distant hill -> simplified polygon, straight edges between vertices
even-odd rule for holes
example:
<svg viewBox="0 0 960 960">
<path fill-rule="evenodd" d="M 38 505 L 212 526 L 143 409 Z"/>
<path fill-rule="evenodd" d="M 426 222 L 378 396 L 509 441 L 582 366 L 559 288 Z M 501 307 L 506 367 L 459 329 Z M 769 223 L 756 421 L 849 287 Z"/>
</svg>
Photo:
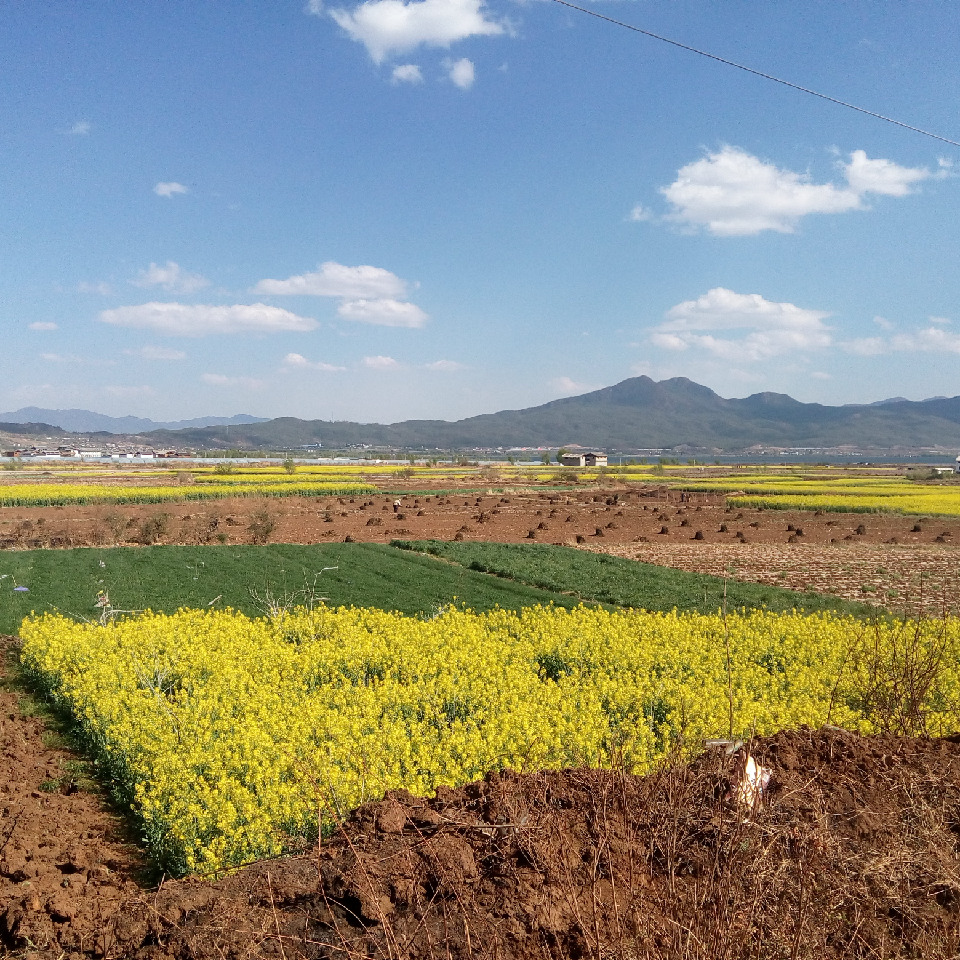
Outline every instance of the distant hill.
<svg viewBox="0 0 960 960">
<path fill-rule="evenodd" d="M 0 421 L 0 434 L 31 437 L 43 435 L 47 435 L 60 432 L 59 428 L 51 424 L 38 422 L 6 422 Z"/>
<path fill-rule="evenodd" d="M 682 377 L 658 382 L 643 376 L 579 396 L 559 399 L 537 407 L 481 415 L 457 421 L 414 420 L 385 425 L 283 418 L 246 424 L 154 432 L 150 435 L 155 445 L 190 446 L 202 449 L 288 449 L 315 442 L 334 449 L 360 444 L 395 449 L 443 450 L 574 445 L 620 451 L 655 448 L 738 452 L 755 446 L 812 447 L 905 450 L 935 447 L 960 449 L 960 397 L 913 401 L 893 399 L 876 404 L 833 406 L 799 402 L 784 394 L 764 392 L 741 399 L 724 399 L 708 388 Z"/>
<path fill-rule="evenodd" d="M 0 413 L 0 421 L 13 424 L 42 423 L 59 426 L 63 431 L 81 433 L 104 432 L 123 435 L 140 434 L 161 429 L 174 430 L 218 426 L 228 424 L 251 424 L 264 422 L 264 418 L 259 418 L 247 415 L 238 415 L 230 418 L 208 417 L 181 421 L 159 422 L 144 418 L 132 417 L 113 417 L 81 409 L 56 410 L 33 407 L 26 407 L 10 413 Z"/>
</svg>

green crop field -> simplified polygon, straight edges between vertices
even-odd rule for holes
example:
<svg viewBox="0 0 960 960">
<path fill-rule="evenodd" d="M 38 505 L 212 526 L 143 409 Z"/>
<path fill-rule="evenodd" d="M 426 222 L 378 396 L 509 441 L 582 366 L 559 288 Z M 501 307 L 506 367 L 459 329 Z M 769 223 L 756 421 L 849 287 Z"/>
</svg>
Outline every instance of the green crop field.
<svg viewBox="0 0 960 960">
<path fill-rule="evenodd" d="M 396 545 L 412 551 L 424 552 L 470 569 L 584 601 L 655 611 L 683 610 L 713 613 L 725 605 L 729 609 L 767 609 L 773 611 L 830 611 L 876 616 L 876 609 L 815 593 L 800 593 L 767 585 L 739 582 L 702 574 L 695 574 L 607 555 L 588 553 L 572 548 L 541 544 L 504 544 L 477 542 L 395 541 Z"/>
<path fill-rule="evenodd" d="M 832 610 L 862 614 L 868 609 L 817 594 L 801 594 L 768 586 L 740 583 L 560 547 L 424 541 L 393 546 L 366 544 L 231 546 L 178 546 L 15 551 L 0 553 L 0 633 L 16 634 L 23 618 L 33 612 L 57 611 L 76 619 L 98 620 L 106 610 L 172 612 L 182 607 L 219 609 L 229 607 L 256 617 L 274 608 L 323 602 L 331 606 L 365 606 L 427 616 L 452 603 L 482 612 L 498 607 L 515 610 L 547 602 L 568 608 L 582 602 L 657 610 L 681 609 L 715 613 L 726 601 L 728 609 Z"/>
<path fill-rule="evenodd" d="M 269 613 L 270 607 L 325 602 L 331 606 L 369 606 L 411 614 L 430 614 L 453 602 L 480 611 L 499 606 L 509 610 L 549 602 L 564 606 L 575 606 L 576 599 L 519 583 L 506 581 L 426 556 L 381 545 L 359 544 L 236 546 L 174 546 L 14 551 L 0 553 L 0 634 L 16 634 L 25 615 L 55 610 L 75 619 L 99 620 L 104 608 L 96 603 L 105 592 L 113 610 L 174 612 L 179 608 L 232 608 L 254 616 Z"/>
</svg>

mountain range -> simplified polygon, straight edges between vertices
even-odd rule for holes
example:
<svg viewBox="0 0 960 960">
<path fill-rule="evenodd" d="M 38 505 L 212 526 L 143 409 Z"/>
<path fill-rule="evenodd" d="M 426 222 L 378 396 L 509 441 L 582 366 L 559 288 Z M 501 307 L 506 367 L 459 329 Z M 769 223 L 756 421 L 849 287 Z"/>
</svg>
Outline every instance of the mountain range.
<svg viewBox="0 0 960 960">
<path fill-rule="evenodd" d="M 878 450 L 960 449 L 960 397 L 912 401 L 896 398 L 871 404 L 834 406 L 800 402 L 782 393 L 763 392 L 741 399 L 725 399 L 706 387 L 682 377 L 658 382 L 642 375 L 599 390 L 520 410 L 507 410 L 454 421 L 412 420 L 386 425 L 281 418 L 252 424 L 154 433 L 156 442 L 210 448 L 281 450 L 315 442 L 334 449 L 358 445 L 393 449 L 448 450 L 486 448 L 582 446 L 602 450 L 679 449 L 734 453 L 754 447 L 849 447 Z"/>
<path fill-rule="evenodd" d="M 529 408 L 481 415 L 456 421 L 412 420 L 385 425 L 286 417 L 270 420 L 244 415 L 228 418 L 204 418 L 161 425 L 134 417 L 113 418 L 84 411 L 58 411 L 27 407 L 13 414 L 0 414 L 0 421 L 56 424 L 66 430 L 136 434 L 158 447 L 284 451 L 315 443 L 332 450 L 361 446 L 385 449 L 456 450 L 575 446 L 622 452 L 652 449 L 735 453 L 757 447 L 854 448 L 858 450 L 913 452 L 960 449 L 960 396 L 911 401 L 899 397 L 871 403 L 836 406 L 800 402 L 782 393 L 763 392 L 741 399 L 725 399 L 706 387 L 682 377 L 657 382 L 642 375 L 602 389 Z"/>
<path fill-rule="evenodd" d="M 174 430 L 238 424 L 264 423 L 264 419 L 246 415 L 238 415 L 230 418 L 206 417 L 180 421 L 160 422 L 131 416 L 114 417 L 80 409 L 55 410 L 36 407 L 25 407 L 13 412 L 0 413 L 0 422 L 7 424 L 36 424 L 55 425 L 68 432 L 84 433 L 103 432 L 126 435 L 142 434 L 160 429 Z"/>
</svg>

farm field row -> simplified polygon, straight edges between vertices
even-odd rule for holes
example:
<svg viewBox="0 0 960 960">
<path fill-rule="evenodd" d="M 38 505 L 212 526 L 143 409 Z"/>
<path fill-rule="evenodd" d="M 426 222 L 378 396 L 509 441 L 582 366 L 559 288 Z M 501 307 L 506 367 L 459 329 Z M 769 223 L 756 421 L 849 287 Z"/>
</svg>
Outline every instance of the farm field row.
<svg viewBox="0 0 960 960">
<path fill-rule="evenodd" d="M 23 623 L 22 663 L 81 723 L 89 743 L 124 800 L 133 804 L 154 858 L 173 873 L 212 873 L 308 843 L 360 803 L 397 787 L 425 796 L 441 784 L 460 785 L 503 766 L 522 771 L 618 762 L 631 771 L 645 771 L 677 743 L 698 744 L 708 737 L 735 737 L 824 722 L 866 732 L 891 720 L 918 721 L 886 714 L 872 691 L 877 663 L 888 663 L 907 643 L 920 660 L 936 657 L 945 666 L 918 706 L 924 733 L 955 730 L 960 714 L 960 621 L 869 622 L 826 614 L 678 614 L 530 607 L 519 612 L 444 610 L 428 620 L 370 609 L 317 609 L 255 620 L 231 612 L 183 611 L 171 616 L 149 614 L 104 625 L 80 624 L 52 614 Z"/>
<path fill-rule="evenodd" d="M 845 475 L 811 471 L 806 475 L 748 473 L 678 481 L 677 485 L 688 491 L 722 493 L 730 506 L 740 508 L 795 509 L 847 512 L 886 512 L 910 515 L 960 516 L 960 484 L 943 482 L 919 482 L 900 475 Z"/>
<path fill-rule="evenodd" d="M 292 545 L 157 547 L 54 551 L 37 550 L 0 553 L 0 633 L 17 634 L 22 619 L 33 612 L 58 611 L 80 622 L 147 610 L 173 613 L 181 607 L 233 609 L 255 616 L 299 604 L 309 606 L 321 604 L 371 606 L 416 615 L 431 614 L 455 600 L 484 611 L 497 606 L 513 609 L 537 603 L 573 604 L 577 601 L 524 585 L 500 580 L 431 559 L 372 544 L 339 544 L 310 547 Z"/>
<path fill-rule="evenodd" d="M 582 601 L 670 611 L 674 607 L 714 613 L 726 602 L 729 608 L 832 610 L 863 613 L 866 608 L 815 594 L 802 594 L 765 585 L 726 583 L 721 579 L 569 549 L 475 544 L 473 551 L 459 556 L 437 544 L 407 544 L 425 552 L 384 545 L 355 543 L 311 546 L 279 545 L 235 547 L 197 546 L 0 552 L 0 634 L 17 634 L 21 620 L 30 614 L 55 611 L 81 621 L 95 621 L 127 611 L 174 612 L 181 607 L 234 609 L 255 617 L 298 605 L 369 606 L 429 617 L 452 603 L 482 612 L 497 607 L 514 610 L 545 603 L 571 607 Z"/>
<path fill-rule="evenodd" d="M 921 482 L 889 469 L 808 467 L 791 469 L 670 466 L 637 464 L 583 471 L 569 468 L 534 468 L 503 464 L 478 466 L 386 465 L 292 465 L 288 468 L 255 464 L 222 464 L 212 468 L 119 470 L 69 467 L 54 471 L 29 471 L 32 475 L 0 477 L 0 508 L 73 504 L 182 502 L 234 496 L 288 496 L 351 495 L 379 490 L 427 495 L 462 490 L 471 483 L 506 489 L 525 485 L 587 487 L 602 483 L 629 487 L 659 485 L 667 489 L 725 497 L 729 505 L 738 508 L 790 509 L 918 515 L 960 516 L 960 483 Z"/>
<path fill-rule="evenodd" d="M 434 556 L 462 567 L 583 601 L 606 603 L 618 607 L 668 612 L 675 609 L 709 614 L 722 610 L 761 609 L 772 611 L 838 611 L 872 617 L 875 611 L 867 606 L 812 592 L 785 590 L 778 586 L 732 581 L 721 572 L 717 575 L 678 575 L 680 571 L 653 562 L 639 563 L 632 559 L 624 560 L 604 551 L 589 552 L 550 545 L 443 541 L 395 542 L 396 546 Z"/>
<path fill-rule="evenodd" d="M 158 485 L 123 485 L 99 483 L 49 483 L 0 485 L 0 507 L 58 506 L 88 504 L 135 504 L 198 501 L 240 496 L 261 497 L 294 496 L 347 496 L 373 492 L 377 489 L 369 484 L 328 481 L 312 481 L 305 479 L 281 480 L 265 483 L 255 477 L 245 481 L 216 482 L 212 480 L 204 484 Z"/>
<path fill-rule="evenodd" d="M 891 491 L 836 490 L 829 492 L 812 492 L 776 493 L 727 496 L 728 503 L 735 507 L 760 508 L 784 510 L 797 509 L 861 513 L 875 513 L 884 512 L 908 515 L 926 515 L 950 517 L 960 516 L 960 486 L 920 488 L 914 484 L 909 491 Z"/>
<path fill-rule="evenodd" d="M 0 547 L 92 546 L 159 543 L 326 542 L 348 539 L 381 542 L 397 538 L 516 542 L 523 540 L 565 544 L 695 541 L 702 543 L 834 542 L 948 543 L 953 534 L 949 518 L 908 517 L 894 513 L 865 514 L 819 511 L 753 509 L 728 506 L 722 494 L 691 492 L 653 484 L 627 486 L 620 484 L 602 489 L 554 488 L 460 489 L 437 494 L 414 490 L 346 495 L 296 496 L 297 489 L 286 489 L 286 497 L 233 495 L 237 488 L 214 487 L 219 496 L 210 502 L 192 503 L 71 505 L 50 507 L 8 507 L 0 510 Z M 181 488 L 207 490 L 202 485 Z"/>
</svg>

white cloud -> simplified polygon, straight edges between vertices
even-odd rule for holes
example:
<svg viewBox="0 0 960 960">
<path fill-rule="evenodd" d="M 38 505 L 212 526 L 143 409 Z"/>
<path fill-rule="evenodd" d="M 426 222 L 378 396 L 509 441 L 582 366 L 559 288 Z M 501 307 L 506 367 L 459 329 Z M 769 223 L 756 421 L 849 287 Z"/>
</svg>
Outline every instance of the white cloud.
<svg viewBox="0 0 960 960">
<path fill-rule="evenodd" d="M 960 335 L 944 328 L 952 321 L 943 317 L 928 317 L 929 327 L 911 332 L 898 334 L 888 337 L 868 337 L 852 339 L 838 344 L 847 352 L 862 356 L 875 356 L 898 352 L 914 353 L 919 352 L 948 353 L 960 353 Z M 885 330 L 891 330 L 893 325 L 886 321 L 882 325 Z M 877 321 L 883 318 L 873 318 Z"/>
<path fill-rule="evenodd" d="M 725 146 L 720 150 L 681 168 L 676 181 L 660 191 L 675 209 L 670 218 L 689 225 L 701 227 L 718 236 L 750 235 L 766 230 L 791 232 L 800 217 L 813 213 L 834 213 L 855 209 L 860 206 L 860 198 L 853 190 L 838 188 L 832 184 L 814 184 L 806 177 L 764 162 L 735 147 Z"/>
<path fill-rule="evenodd" d="M 365 299 L 349 300 L 342 302 L 338 308 L 338 315 L 351 321 L 383 326 L 411 328 L 421 328 L 429 317 L 423 310 L 414 304 L 387 298 L 369 300 Z"/>
<path fill-rule="evenodd" d="M 188 188 L 182 184 L 177 182 L 158 182 L 153 189 L 155 194 L 162 197 L 171 198 L 178 194 L 185 194 L 189 192 Z"/>
<path fill-rule="evenodd" d="M 92 124 L 88 121 L 82 120 L 74 123 L 70 129 L 70 134 L 82 136 L 89 134 L 92 128 Z"/>
<path fill-rule="evenodd" d="M 650 338 L 655 345 L 671 350 L 700 349 L 728 361 L 761 361 L 784 355 L 824 348 L 832 343 L 830 329 L 822 323 L 829 313 L 799 307 L 790 303 L 769 301 L 756 294 L 745 295 L 723 288 L 714 288 L 696 300 L 682 302 L 666 312 L 665 322 L 655 329 Z M 714 335 L 718 332 L 748 331 L 744 336 L 726 337 Z"/>
<path fill-rule="evenodd" d="M 324 10 L 323 0 L 308 0 L 308 1 L 304 8 L 304 12 L 316 16 L 320 16 L 323 14 Z"/>
<path fill-rule="evenodd" d="M 297 353 L 288 353 L 283 359 L 283 365 L 289 369 L 308 369 L 329 372 L 344 371 L 345 367 L 333 365 L 320 361 L 311 361 Z"/>
<path fill-rule="evenodd" d="M 807 328 L 811 327 L 820 328 L 822 319 L 828 317 L 828 313 L 801 308 L 789 303 L 780 303 L 769 301 L 757 294 L 740 294 L 718 286 L 696 300 L 684 301 L 666 312 L 667 323 L 663 325 L 664 329 L 679 330 L 737 329 L 747 327 L 761 327 L 784 326 Z"/>
<path fill-rule="evenodd" d="M 815 371 L 810 374 L 811 378 L 816 380 L 827 381 L 833 379 L 831 374 L 823 371 Z"/>
<path fill-rule="evenodd" d="M 653 220 L 653 214 L 638 203 L 632 209 L 627 219 L 632 222 L 647 222 Z"/>
<path fill-rule="evenodd" d="M 367 356 L 362 359 L 362 365 L 368 368 L 378 370 L 383 370 L 398 369 L 400 365 L 394 358 L 383 356 Z"/>
<path fill-rule="evenodd" d="M 71 354 L 67 355 L 49 352 L 40 353 L 40 359 L 50 363 L 65 364 L 69 364 L 75 366 L 100 367 L 111 366 L 115 366 L 115 361 L 107 359 L 88 359 L 77 355 Z"/>
<path fill-rule="evenodd" d="M 321 263 L 317 271 L 289 277 L 285 280 L 265 279 L 258 282 L 253 289 L 254 293 L 272 295 L 310 295 L 353 299 L 402 297 L 407 293 L 408 283 L 386 269 L 367 265 L 346 266 L 333 261 Z"/>
<path fill-rule="evenodd" d="M 475 67 L 472 61 L 465 57 L 456 61 L 444 60 L 444 66 L 448 71 L 448 75 L 450 79 L 455 85 L 461 89 L 466 90 L 471 88 L 475 81 Z"/>
<path fill-rule="evenodd" d="M 200 376 L 201 381 L 209 385 L 219 387 L 241 387 L 245 389 L 259 389 L 264 386 L 264 382 L 255 378 L 231 376 L 220 374 L 206 373 Z"/>
<path fill-rule="evenodd" d="M 869 159 L 864 150 L 857 150 L 852 153 L 850 162 L 842 166 L 849 185 L 857 194 L 872 193 L 898 197 L 908 195 L 911 191 L 912 185 L 930 177 L 930 171 L 924 168 L 907 168 L 885 159 Z"/>
<path fill-rule="evenodd" d="M 36 331 L 50 331 L 57 330 L 58 326 L 55 322 L 43 321 L 38 321 L 28 324 L 28 329 Z"/>
<path fill-rule="evenodd" d="M 179 350 L 157 346 L 149 345 L 135 350 L 125 350 L 124 353 L 128 355 L 151 361 L 177 361 L 186 359 L 187 355 L 185 352 Z"/>
<path fill-rule="evenodd" d="M 886 352 L 888 348 L 887 343 L 882 337 L 863 337 L 843 342 L 839 345 L 847 352 L 861 356 L 878 356 Z"/>
<path fill-rule="evenodd" d="M 341 298 L 337 314 L 347 320 L 384 326 L 415 328 L 422 327 L 429 317 L 420 307 L 399 298 L 405 297 L 410 284 L 390 271 L 369 265 L 347 266 L 331 261 L 320 264 L 317 271 L 290 277 L 284 280 L 266 279 L 259 281 L 252 290 L 256 293 L 274 295 L 309 295 Z"/>
<path fill-rule="evenodd" d="M 392 81 L 395 83 L 404 83 L 419 84 L 425 82 L 420 67 L 415 64 L 403 64 L 395 67 L 392 72 Z"/>
<path fill-rule="evenodd" d="M 890 339 L 890 348 L 895 351 L 910 352 L 922 352 L 955 353 L 960 354 L 960 335 L 936 326 L 931 327 L 908 334 L 898 335 Z"/>
<path fill-rule="evenodd" d="M 350 11 L 341 8 L 330 11 L 330 15 L 351 38 L 364 44 L 371 58 L 378 64 L 390 56 L 409 52 L 421 45 L 448 47 L 453 43 L 474 36 L 491 36 L 503 34 L 506 30 L 506 24 L 486 18 L 482 0 L 415 0 L 406 3 L 401 0 L 367 0 Z"/>
<path fill-rule="evenodd" d="M 689 340 L 679 336 L 661 331 L 655 331 L 651 336 L 651 341 L 657 346 L 667 349 L 677 351 L 686 350 L 691 344 Z"/>
<path fill-rule="evenodd" d="M 445 360 L 439 360 L 424 364 L 424 369 L 439 372 L 456 372 L 465 369 L 465 365 L 457 361 Z"/>
<path fill-rule="evenodd" d="M 304 332 L 316 328 L 317 322 L 282 309 L 263 304 L 218 306 L 214 305 L 187 305 L 175 302 L 170 303 L 152 302 L 143 305 L 123 307 L 102 311 L 98 317 L 102 322 L 119 326 L 149 329 L 161 334 L 175 336 L 202 336 L 210 334 L 265 333 L 284 331 Z"/>
<path fill-rule="evenodd" d="M 891 196 L 904 196 L 911 191 L 913 185 L 932 175 L 927 169 L 902 167 L 889 160 L 868 158 L 863 150 L 853 151 L 849 163 L 840 165 L 847 184 L 814 183 L 809 176 L 776 167 L 738 148 L 727 145 L 701 159 L 682 167 L 675 182 L 660 190 L 674 209 L 667 219 L 695 228 L 703 228 L 717 236 L 753 235 L 768 230 L 786 233 L 792 232 L 801 218 L 813 214 L 840 213 L 864 208 L 864 197 L 870 193 Z"/>
<path fill-rule="evenodd" d="M 151 262 L 147 269 L 139 271 L 137 278 L 131 281 L 133 285 L 144 288 L 154 286 L 159 286 L 171 293 L 189 294 L 210 285 L 209 280 L 198 274 L 192 274 L 185 271 L 176 263 L 168 260 L 163 267 Z"/>
<path fill-rule="evenodd" d="M 883 330 L 891 330 L 894 328 L 894 324 L 888 319 L 878 315 L 873 317 L 873 322 Z"/>
<path fill-rule="evenodd" d="M 566 395 L 578 395 L 589 391 L 591 388 L 568 377 L 564 376 L 555 379 L 551 381 L 552 388 L 558 393 Z"/>
<path fill-rule="evenodd" d="M 108 283 L 102 281 L 94 282 L 81 281 L 77 287 L 78 292 L 83 293 L 91 293 L 103 296 L 111 296 L 114 292 L 112 286 Z"/>
</svg>

